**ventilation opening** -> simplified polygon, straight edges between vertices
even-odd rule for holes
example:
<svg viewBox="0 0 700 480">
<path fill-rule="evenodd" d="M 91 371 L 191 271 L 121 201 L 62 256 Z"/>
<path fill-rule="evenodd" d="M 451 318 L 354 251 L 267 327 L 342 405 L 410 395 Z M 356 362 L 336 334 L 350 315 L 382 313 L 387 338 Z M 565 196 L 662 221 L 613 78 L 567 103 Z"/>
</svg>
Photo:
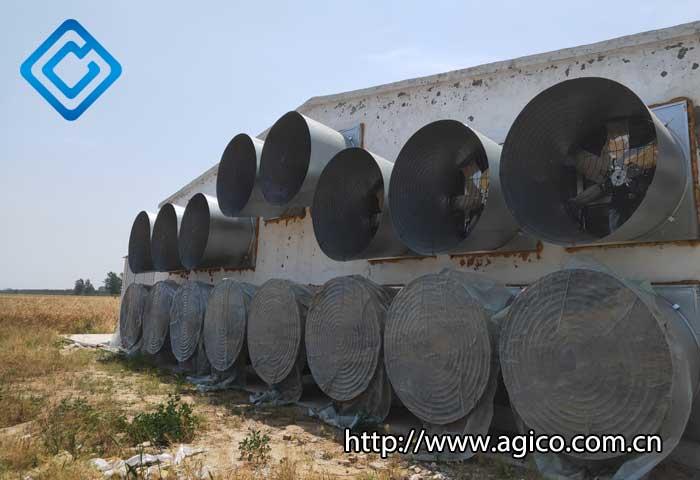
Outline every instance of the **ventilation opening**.
<svg viewBox="0 0 700 480">
<path fill-rule="evenodd" d="M 183 266 L 189 270 L 196 268 L 201 262 L 208 242 L 210 222 L 210 212 L 208 203 L 206 197 L 202 194 L 197 194 L 192 197 L 188 203 L 184 213 L 180 229 L 179 240 L 179 248 L 180 256 Z"/>
<path fill-rule="evenodd" d="M 166 204 L 160 209 L 153 227 L 152 250 L 153 265 L 156 271 L 171 271 L 181 268 L 178 249 L 178 220 L 176 211 L 172 204 Z"/>
<path fill-rule="evenodd" d="M 508 207 L 525 230 L 554 243 L 567 244 L 598 240 L 612 234 L 630 219 L 644 198 L 655 174 L 658 154 L 656 131 L 651 115 L 641 100 L 625 86 L 603 78 L 586 78 L 566 81 L 556 85 L 536 96 L 517 117 L 504 144 L 501 163 L 501 178 L 503 191 Z"/>
<path fill-rule="evenodd" d="M 445 120 L 432 123 L 422 128 L 411 137 L 399 154 L 392 173 L 389 196 L 394 225 L 401 239 L 414 251 L 424 254 L 444 253 L 455 248 L 470 235 L 484 210 L 488 195 L 488 159 L 483 146 L 475 133 L 459 121 Z"/>
<path fill-rule="evenodd" d="M 266 200 L 275 205 L 283 205 L 291 201 L 300 190 L 306 177 L 309 166 L 311 150 L 311 144 L 310 133 L 305 120 L 301 114 L 292 111 L 281 117 L 271 128 L 265 140 L 262 155 L 260 171 L 262 192 Z"/>
<path fill-rule="evenodd" d="M 655 129 L 651 119 L 641 117 L 613 119 L 599 126 L 576 145 L 570 155 L 575 160 L 573 165 L 568 162 L 564 164 L 563 178 L 568 180 L 566 184 L 562 185 L 564 205 L 570 217 L 577 223 L 579 230 L 600 238 L 610 235 L 629 219 L 636 210 L 643 199 L 653 179 L 656 168 L 657 152 Z"/>
<path fill-rule="evenodd" d="M 149 271 L 153 268 L 151 254 L 151 220 L 147 212 L 143 211 L 139 213 L 134 221 L 130 234 L 128 249 L 128 260 L 130 268 L 134 273 L 140 273 Z"/>
<path fill-rule="evenodd" d="M 258 161 L 255 146 L 251 138 L 245 134 L 239 134 L 231 140 L 224 151 L 219 165 L 217 177 L 217 195 L 219 206 L 223 213 L 228 216 L 236 216 L 247 204 L 253 191 L 256 178 Z"/>
<path fill-rule="evenodd" d="M 381 170 L 371 154 L 360 148 L 351 148 L 342 151 L 335 156 L 324 169 L 317 186 L 312 209 L 314 232 L 321 248 L 326 255 L 336 260 L 348 260 L 360 255 L 370 244 L 376 234 L 382 219 L 382 214 L 384 207 L 384 183 Z"/>
</svg>

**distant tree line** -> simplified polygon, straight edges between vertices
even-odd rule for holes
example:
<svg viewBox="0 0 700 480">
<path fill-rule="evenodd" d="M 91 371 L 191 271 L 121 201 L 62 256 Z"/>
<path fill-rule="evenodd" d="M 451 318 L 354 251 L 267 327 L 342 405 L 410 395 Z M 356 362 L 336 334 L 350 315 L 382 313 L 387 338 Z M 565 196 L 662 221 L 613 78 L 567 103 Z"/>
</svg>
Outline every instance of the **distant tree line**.
<svg viewBox="0 0 700 480">
<path fill-rule="evenodd" d="M 122 275 L 114 272 L 108 272 L 107 276 L 103 281 L 103 286 L 96 289 L 90 279 L 80 279 L 76 280 L 72 289 L 9 289 L 0 290 L 1 293 L 8 294 L 24 294 L 47 295 L 120 295 L 122 287 Z"/>
<path fill-rule="evenodd" d="M 90 279 L 83 279 L 81 278 L 75 281 L 73 292 L 74 295 L 94 295 L 98 294 L 107 295 L 119 295 L 122 287 L 122 275 L 118 275 L 114 272 L 109 272 L 103 282 L 104 285 L 97 290 L 93 285 Z"/>
<path fill-rule="evenodd" d="M 1 291 L 4 294 L 16 294 L 23 295 L 21 294 L 40 295 L 69 295 L 73 294 L 73 289 L 16 289 L 8 288 Z"/>
</svg>

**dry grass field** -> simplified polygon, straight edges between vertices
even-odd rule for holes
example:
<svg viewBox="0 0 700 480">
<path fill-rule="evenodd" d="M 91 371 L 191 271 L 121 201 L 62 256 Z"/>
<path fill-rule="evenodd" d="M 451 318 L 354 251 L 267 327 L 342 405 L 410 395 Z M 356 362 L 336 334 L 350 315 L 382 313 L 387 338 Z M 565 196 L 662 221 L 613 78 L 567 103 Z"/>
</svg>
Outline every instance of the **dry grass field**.
<svg viewBox="0 0 700 480">
<path fill-rule="evenodd" d="M 114 331 L 118 320 L 119 312 L 119 297 L 105 296 L 30 295 L 14 295 L 0 294 L 0 321 L 2 325 L 35 326 L 54 330 L 60 333 L 102 333 Z"/>
<path fill-rule="evenodd" d="M 410 459 L 394 457 L 384 460 L 374 455 L 347 455 L 343 453 L 339 432 L 309 417 L 299 407 L 259 408 L 250 405 L 246 394 L 238 392 L 199 393 L 180 376 L 157 370 L 141 358 L 126 359 L 107 352 L 67 347 L 61 333 L 101 333 L 115 331 L 119 309 L 118 299 L 107 297 L 0 295 L 0 479 L 64 480 L 105 478 L 88 461 L 93 458 L 124 459 L 143 453 L 173 452 L 180 442 L 203 448 L 205 453 L 190 458 L 176 468 L 160 469 L 149 476 L 135 471 L 127 478 L 237 480 L 269 479 L 274 480 L 325 480 L 354 478 L 364 480 L 431 479 L 514 479 L 531 480 L 541 477 L 532 471 L 514 467 L 507 463 L 478 457 L 462 464 L 429 465 L 413 463 Z M 154 438 L 155 431 L 168 445 L 143 444 L 144 438 Z M 245 440 L 252 449 L 244 452 Z M 179 407 L 168 409 L 169 402 Z"/>
</svg>

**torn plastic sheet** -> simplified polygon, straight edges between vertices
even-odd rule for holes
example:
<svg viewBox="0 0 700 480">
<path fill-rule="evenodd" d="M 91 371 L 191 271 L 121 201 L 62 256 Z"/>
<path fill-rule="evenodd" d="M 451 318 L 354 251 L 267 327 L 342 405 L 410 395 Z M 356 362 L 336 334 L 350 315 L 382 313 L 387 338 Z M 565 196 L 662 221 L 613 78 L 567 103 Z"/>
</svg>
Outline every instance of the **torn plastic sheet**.
<svg viewBox="0 0 700 480">
<path fill-rule="evenodd" d="M 222 372 L 212 367 L 210 374 L 202 376 L 193 376 L 187 377 L 187 380 L 195 385 L 198 391 L 203 392 L 211 392 L 232 389 L 240 389 L 245 390 L 248 376 L 248 367 L 243 359 L 238 359 L 230 368 Z"/>
<path fill-rule="evenodd" d="M 154 472 L 158 472 L 159 465 L 163 468 L 173 465 L 180 465 L 186 458 L 206 452 L 204 448 L 195 448 L 184 444 L 179 446 L 174 455 L 170 453 L 166 452 L 158 454 L 151 454 L 143 453 L 135 455 L 125 460 L 121 459 L 110 461 L 100 458 L 94 458 L 89 461 L 90 464 L 102 473 L 107 478 L 117 477 L 121 478 L 125 478 L 129 475 L 129 471 L 134 469 L 155 468 Z"/>
<path fill-rule="evenodd" d="M 359 396 L 349 401 L 341 402 L 330 400 L 327 405 L 309 409 L 310 416 L 315 417 L 334 427 L 342 429 L 355 429 L 382 424 L 388 415 L 391 408 L 393 399 L 392 390 L 387 378 L 383 364 L 379 364 L 368 388 Z"/>
<path fill-rule="evenodd" d="M 536 333 L 520 332 L 512 324 L 526 307 L 534 312 L 523 317 L 523 326 L 537 319 L 529 317 L 541 310 L 553 315 L 545 306 L 539 306 L 543 299 L 560 297 L 559 320 L 567 328 L 575 328 L 577 320 L 586 319 L 587 323 L 603 320 L 606 335 L 617 335 L 612 341 L 618 341 L 621 349 L 640 354 L 639 358 L 632 356 L 631 366 L 667 359 L 668 367 L 640 367 L 638 372 L 629 371 L 627 375 L 621 373 L 616 384 L 606 383 L 608 392 L 623 389 L 625 378 L 634 374 L 638 377 L 644 391 L 651 392 L 663 388 L 658 401 L 652 394 L 634 393 L 633 399 L 651 397 L 648 415 L 644 402 L 633 408 L 622 401 L 598 405 L 599 417 L 614 408 L 620 413 L 615 417 L 616 430 L 623 430 L 625 419 L 637 412 L 654 431 L 637 432 L 646 435 L 659 434 L 663 441 L 663 451 L 659 453 L 611 455 L 604 458 L 600 455 L 533 454 L 538 469 L 548 478 L 566 480 L 581 480 L 593 478 L 618 480 L 641 479 L 670 454 L 678 444 L 688 422 L 699 383 L 700 367 L 700 352 L 695 334 L 685 318 L 668 302 L 657 294 L 648 282 L 629 281 L 607 267 L 583 255 L 568 260 L 563 270 L 547 276 L 524 290 L 523 296 L 514 302 L 503 332 L 500 348 L 505 378 L 521 432 L 532 430 L 536 433 L 565 434 L 536 428 L 524 418 L 532 417 L 532 407 L 520 400 L 513 372 L 518 356 L 513 354 L 525 338 L 538 338 Z M 616 316 L 617 320 L 608 319 L 619 305 L 630 304 L 622 314 L 634 316 L 635 328 L 625 328 L 624 317 Z M 627 340 L 638 337 L 654 344 L 636 352 Z M 578 363 L 587 361 L 586 349 L 563 356 Z M 619 355 L 613 347 L 609 353 L 588 354 L 604 366 L 605 358 Z M 562 343 L 559 352 L 576 352 L 576 341 Z M 527 347 L 529 358 L 537 359 L 537 351 L 545 346 L 539 344 Z M 620 434 L 620 431 L 597 431 L 591 428 L 578 434 Z M 651 380 L 650 387 L 643 387 L 646 374 L 659 376 L 658 380 Z M 572 418 L 585 402 L 572 410 L 566 409 L 568 418 Z M 586 338 L 588 332 L 578 327 L 577 336 Z M 527 384 L 538 383 L 537 375 L 528 377 Z M 548 410 L 548 422 L 557 417 L 556 413 Z M 561 394 L 551 390 L 547 396 L 553 398 Z M 609 286 L 608 292 L 595 290 Z M 619 322 L 623 331 L 614 330 Z M 644 353 L 655 356 L 646 360 Z M 608 374 L 608 370 L 600 373 L 601 378 Z M 591 385 L 589 394 L 597 390 Z M 547 402 L 543 397 L 537 404 Z"/>
<path fill-rule="evenodd" d="M 304 388 L 303 387 L 302 367 L 301 362 L 297 362 L 288 376 L 284 378 L 281 382 L 269 385 L 267 390 L 251 394 L 250 400 L 254 405 L 275 406 L 282 406 L 296 404 L 301 400 Z"/>
</svg>

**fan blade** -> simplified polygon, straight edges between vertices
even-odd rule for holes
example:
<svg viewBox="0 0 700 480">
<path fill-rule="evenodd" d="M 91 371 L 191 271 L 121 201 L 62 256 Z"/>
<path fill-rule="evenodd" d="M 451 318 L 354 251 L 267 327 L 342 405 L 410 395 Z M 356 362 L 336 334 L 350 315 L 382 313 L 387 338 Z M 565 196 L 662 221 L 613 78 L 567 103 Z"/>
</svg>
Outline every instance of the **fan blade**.
<svg viewBox="0 0 700 480">
<path fill-rule="evenodd" d="M 607 176 L 609 163 L 609 158 L 604 147 L 599 157 L 584 150 L 578 151 L 575 155 L 575 167 L 577 172 L 582 176 L 591 182 L 600 183 L 604 182 Z"/>
<path fill-rule="evenodd" d="M 607 195 L 606 189 L 603 184 L 596 184 L 587 188 L 581 192 L 575 197 L 568 200 L 569 203 L 574 205 L 580 207 L 593 203 L 601 199 Z"/>
<path fill-rule="evenodd" d="M 629 127 L 627 119 L 610 121 L 606 124 L 606 128 L 608 136 L 608 141 L 604 150 L 613 165 L 622 166 L 624 161 L 624 156 L 629 150 Z"/>
</svg>

